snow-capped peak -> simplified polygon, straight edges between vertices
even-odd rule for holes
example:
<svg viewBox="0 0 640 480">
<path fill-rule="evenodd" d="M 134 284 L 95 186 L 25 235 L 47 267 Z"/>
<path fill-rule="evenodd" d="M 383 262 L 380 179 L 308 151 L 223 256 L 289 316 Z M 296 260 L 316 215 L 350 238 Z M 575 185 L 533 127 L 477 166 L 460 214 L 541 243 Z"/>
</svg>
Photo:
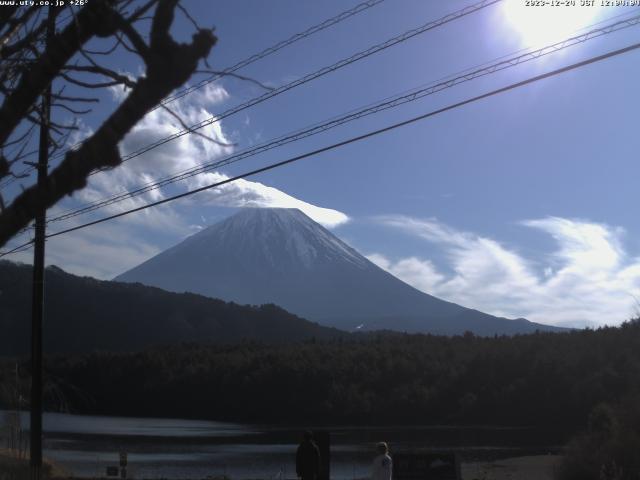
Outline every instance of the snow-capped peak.
<svg viewBox="0 0 640 480">
<path fill-rule="evenodd" d="M 260 251 L 272 264 L 281 261 L 283 252 L 287 253 L 290 260 L 298 261 L 302 265 L 309 268 L 319 261 L 335 260 L 342 259 L 363 269 L 368 264 L 367 260 L 330 232 L 296 208 L 245 208 L 227 219 L 210 227 L 197 235 L 222 237 L 226 243 L 232 243 L 238 246 L 251 246 L 252 251 Z"/>
</svg>

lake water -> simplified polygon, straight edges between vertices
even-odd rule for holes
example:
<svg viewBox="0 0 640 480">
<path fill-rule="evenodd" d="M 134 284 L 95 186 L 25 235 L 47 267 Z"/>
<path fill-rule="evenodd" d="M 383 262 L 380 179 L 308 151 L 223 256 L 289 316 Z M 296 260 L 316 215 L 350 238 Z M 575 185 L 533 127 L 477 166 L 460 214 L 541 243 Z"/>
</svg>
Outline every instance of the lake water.
<svg viewBox="0 0 640 480">
<path fill-rule="evenodd" d="M 120 451 L 128 453 L 128 478 L 200 479 L 225 475 L 234 480 L 295 478 L 295 452 L 302 430 L 314 426 L 292 426 L 246 425 L 222 422 L 192 420 L 112 417 L 45 413 L 44 418 L 44 455 L 62 466 L 73 475 L 85 477 L 105 477 L 106 466 L 118 466 Z M 531 453 L 543 453 L 557 449 L 565 440 L 561 433 L 524 428 L 468 427 L 321 427 L 331 435 L 331 478 L 339 480 L 368 478 L 375 443 L 382 440 L 389 442 L 392 452 L 455 450 L 467 459 L 488 458 L 492 456 L 514 456 Z M 22 414 L 22 424 L 28 429 L 28 414 Z"/>
</svg>

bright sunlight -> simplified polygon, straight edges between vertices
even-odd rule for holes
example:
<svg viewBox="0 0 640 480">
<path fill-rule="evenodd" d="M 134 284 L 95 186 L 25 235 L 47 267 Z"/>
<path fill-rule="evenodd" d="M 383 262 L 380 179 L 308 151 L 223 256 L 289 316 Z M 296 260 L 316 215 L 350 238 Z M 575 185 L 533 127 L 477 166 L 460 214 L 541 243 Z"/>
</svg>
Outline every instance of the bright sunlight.
<svg viewBox="0 0 640 480">
<path fill-rule="evenodd" d="M 534 46 L 568 37 L 574 32 L 593 23 L 602 9 L 597 1 L 582 0 L 553 2 L 530 0 L 508 0 L 503 4 L 504 13 L 510 26 L 518 32 L 522 39 L 523 44 L 527 46 Z"/>
</svg>

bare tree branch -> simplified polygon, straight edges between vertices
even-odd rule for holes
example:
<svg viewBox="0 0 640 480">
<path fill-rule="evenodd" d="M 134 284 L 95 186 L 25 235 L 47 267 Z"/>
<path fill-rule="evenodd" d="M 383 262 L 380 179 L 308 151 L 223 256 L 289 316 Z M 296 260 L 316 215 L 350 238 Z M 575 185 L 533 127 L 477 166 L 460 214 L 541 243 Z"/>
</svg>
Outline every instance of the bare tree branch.
<svg viewBox="0 0 640 480">
<path fill-rule="evenodd" d="M 33 131 L 34 127 L 33 125 L 29 127 L 29 128 L 24 134 L 13 140 L 5 143 L 2 147 L 3 149 L 13 145 L 21 142 Z"/>
<path fill-rule="evenodd" d="M 199 70 L 195 73 L 204 73 L 212 75 L 211 78 L 227 76 L 238 79 L 244 81 L 252 83 L 266 90 L 271 91 L 275 90 L 275 88 L 269 86 L 255 79 L 238 74 L 233 72 L 229 72 L 210 70 Z"/>
<path fill-rule="evenodd" d="M 69 102 L 95 103 L 99 103 L 99 99 L 94 97 L 72 97 L 66 96 L 59 94 L 52 94 L 52 99 L 57 100 Z"/>
<path fill-rule="evenodd" d="M 123 84 L 129 88 L 134 88 L 136 83 L 136 82 L 125 75 L 120 74 L 114 71 L 97 65 L 85 66 L 71 66 L 67 65 L 64 70 L 68 70 L 80 72 L 85 72 L 99 74 L 111 78 L 118 83 Z"/>
<path fill-rule="evenodd" d="M 2 22 L 2 29 L 7 28 L 7 30 L 0 38 L 0 54 L 9 41 L 17 34 L 20 29 L 28 20 L 30 16 L 38 10 L 36 7 L 32 7 L 25 10 L 23 14 L 16 17 L 12 18 L 13 13 L 18 10 L 14 7 L 13 12 L 11 8 L 6 10 L 7 14 L 11 15 L 7 20 Z"/>
<path fill-rule="evenodd" d="M 127 97 L 93 134 L 76 150 L 68 151 L 60 164 L 49 173 L 44 189 L 35 185 L 23 191 L 0 215 L 0 247 L 29 223 L 39 209 L 50 207 L 61 199 L 86 185 L 88 175 L 94 170 L 117 167 L 122 161 L 117 145 L 138 121 L 175 89 L 184 84 L 197 69 L 199 61 L 208 55 L 216 40 L 211 30 L 200 30 L 194 34 L 190 44 L 180 44 L 174 41 L 169 32 L 178 0 L 158 0 L 151 29 L 151 40 L 144 58 L 146 65 L 146 75 L 138 80 Z M 37 74 L 29 71 L 26 75 L 37 85 L 43 85 L 62 72 L 69 60 L 91 36 L 91 26 L 97 32 L 95 13 L 99 11 L 97 5 L 104 7 L 104 2 L 94 1 L 79 13 L 76 20 L 59 36 L 65 39 L 64 52 L 56 52 L 49 48 L 32 68 Z M 23 118 L 33 101 L 22 89 L 27 80 L 21 79 L 9 107 L 5 101 L 0 111 L 0 115 L 9 114 Z M 107 22 L 115 24 L 122 32 L 122 21 L 119 13 L 111 9 Z M 2 125 L 0 129 L 0 145 L 15 127 Z M 49 64 L 45 68 L 45 56 Z M 107 33 L 108 28 L 100 33 Z"/>
<path fill-rule="evenodd" d="M 113 45 L 106 50 L 102 51 L 91 50 L 83 49 L 84 52 L 90 55 L 97 55 L 104 56 L 112 54 L 117 48 L 120 44 L 120 43 L 116 38 L 116 40 Z"/>
<path fill-rule="evenodd" d="M 132 23 L 141 18 L 146 13 L 155 5 L 158 3 L 158 0 L 149 0 L 148 2 L 140 7 L 126 20 Z"/>
<path fill-rule="evenodd" d="M 45 32 L 47 24 L 47 20 L 43 20 L 38 27 L 30 31 L 26 36 L 12 44 L 8 45 L 4 44 L 0 50 L 0 60 L 3 60 L 7 58 L 26 47 L 39 37 Z M 5 38 L 4 41 L 8 42 L 9 38 Z"/>
<path fill-rule="evenodd" d="M 4 119 L 0 125 L 0 145 L 5 143 L 10 135 L 36 101 L 41 92 L 50 84 L 64 66 L 85 42 L 98 33 L 105 34 L 111 27 L 115 32 L 115 26 L 109 26 L 112 10 L 107 0 L 96 0 L 91 2 L 79 12 L 75 21 L 70 23 L 63 32 L 54 36 L 49 46 L 34 65 L 25 72 L 12 94 L 5 98 L 0 109 L 0 118 Z"/>
<path fill-rule="evenodd" d="M 128 47 L 124 41 L 122 41 L 123 46 L 128 50 L 139 55 L 148 63 L 149 48 L 139 33 L 135 30 L 131 24 L 122 18 L 120 20 L 120 29 L 133 45 L 133 48 Z"/>
<path fill-rule="evenodd" d="M 170 108 L 165 105 L 161 104 L 160 106 L 177 120 L 185 130 L 202 138 L 220 146 L 227 147 L 232 147 L 237 145 L 224 142 L 219 141 L 203 133 L 199 130 L 195 130 L 188 126 L 177 113 L 173 112 Z"/>
<path fill-rule="evenodd" d="M 182 5 L 178 4 L 177 7 L 191 23 L 195 28 L 197 30 L 201 30 L 201 28 L 197 22 L 190 14 Z"/>
<path fill-rule="evenodd" d="M 88 109 L 78 110 L 71 107 L 63 103 L 52 103 L 50 108 L 60 108 L 69 112 L 75 115 L 82 115 L 87 114 L 93 111 L 93 109 Z"/>
</svg>

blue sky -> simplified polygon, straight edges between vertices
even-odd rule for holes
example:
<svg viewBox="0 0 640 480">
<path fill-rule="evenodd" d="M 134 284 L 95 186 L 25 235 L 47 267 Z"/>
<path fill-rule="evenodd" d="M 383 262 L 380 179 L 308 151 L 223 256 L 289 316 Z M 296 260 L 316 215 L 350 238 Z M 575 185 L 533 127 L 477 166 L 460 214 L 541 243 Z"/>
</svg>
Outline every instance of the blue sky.
<svg viewBox="0 0 640 480">
<path fill-rule="evenodd" d="M 633 205 L 637 195 L 639 129 L 637 115 L 640 50 L 530 85 L 227 187 L 48 241 L 48 261 L 75 273 L 109 279 L 243 206 L 298 206 L 372 260 L 422 291 L 490 313 L 564 325 L 618 324 L 634 314 L 640 289 L 640 225 Z M 51 215 L 222 156 L 521 50 L 537 42 L 550 43 L 549 31 L 565 39 L 581 27 L 640 10 L 611 7 L 549 7 L 534 11 L 520 6 L 525 1 L 507 0 L 388 49 L 208 127 L 206 133 L 235 146 L 222 147 L 190 135 L 134 160 L 114 171 L 93 176 L 89 187 L 52 209 Z M 49 227 L 52 231 L 312 150 L 637 41 L 640 27 L 630 27 L 529 63 L 463 84 L 412 103 L 266 153 L 96 213 Z M 274 88 L 413 28 L 474 3 L 470 1 L 389 0 L 239 71 Z M 217 71 L 355 5 L 357 1 L 216 2 L 193 0 L 183 3 L 202 26 L 215 26 L 219 41 L 208 61 Z M 233 78 L 225 78 L 171 105 L 191 124 L 264 93 L 257 85 Z M 145 119 L 120 146 L 124 153 L 180 128 L 171 116 L 159 109 Z M 85 135 L 127 94 L 114 90 L 104 93 L 100 107 L 83 121 Z M 121 53 L 110 60 L 115 68 L 135 76 L 142 73 L 136 60 Z M 194 28 L 178 14 L 174 35 L 187 39 Z M 14 260 L 31 261 L 29 252 L 13 256 Z"/>
</svg>

